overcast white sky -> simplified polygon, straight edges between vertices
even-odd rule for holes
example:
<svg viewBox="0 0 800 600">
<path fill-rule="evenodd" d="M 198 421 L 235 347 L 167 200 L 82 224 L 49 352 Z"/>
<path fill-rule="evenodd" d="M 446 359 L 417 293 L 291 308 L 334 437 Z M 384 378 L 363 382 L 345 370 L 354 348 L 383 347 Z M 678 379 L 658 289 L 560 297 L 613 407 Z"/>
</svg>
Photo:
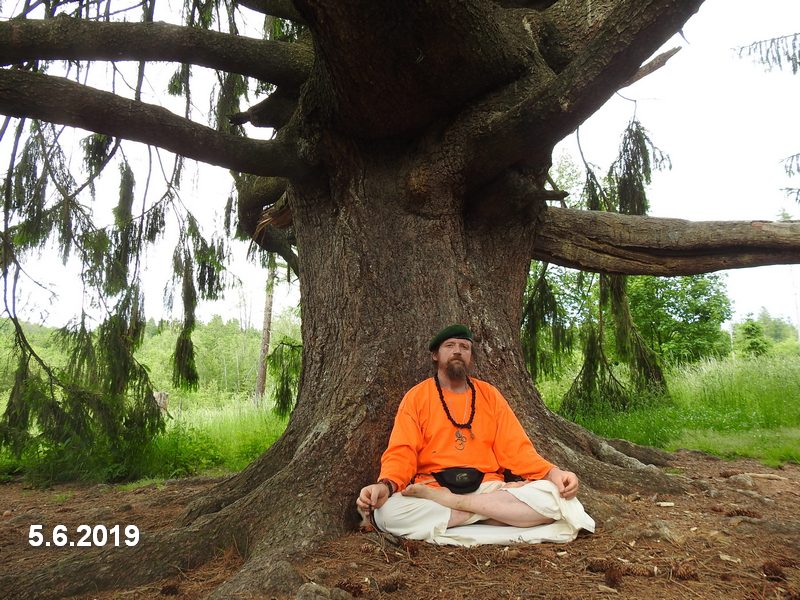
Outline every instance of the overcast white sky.
<svg viewBox="0 0 800 600">
<path fill-rule="evenodd" d="M 652 215 L 696 220 L 775 219 L 782 208 L 800 220 L 800 208 L 780 190 L 789 185 L 800 187 L 800 180 L 791 181 L 785 174 L 780 159 L 800 151 L 800 123 L 795 114 L 800 94 L 800 75 L 777 71 L 769 73 L 748 59 L 739 59 L 732 49 L 750 42 L 800 31 L 800 3 L 796 0 L 764 0 L 756 5 L 750 0 L 708 0 L 683 30 L 687 41 L 677 35 L 665 48 L 677 45 L 684 47 L 664 68 L 620 93 L 635 101 L 636 116 L 650 132 L 653 141 L 672 158 L 673 170 L 656 174 L 650 192 Z M 765 307 L 773 316 L 782 316 L 800 323 L 800 265 L 730 271 L 727 280 L 738 320 Z M 618 95 L 581 127 L 581 142 L 588 160 L 606 168 L 616 155 L 622 129 L 633 114 L 634 104 Z M 247 283 L 241 290 L 231 290 L 223 302 L 201 303 L 198 314 L 204 320 L 215 314 L 244 320 L 258 327 L 261 321 L 264 270 L 245 265 L 242 251 L 231 270 Z M 232 185 L 226 170 L 204 166 L 183 186 L 182 198 L 189 207 L 217 207 L 217 217 L 209 216 L 209 228 L 219 227 L 222 207 Z M 48 324 L 62 325 L 68 312 L 79 309 L 77 279 L 71 278 L 72 283 L 60 285 L 60 300 L 52 306 L 37 290 L 28 287 L 20 300 L 32 320 L 47 318 Z M 163 252 L 148 258 L 148 271 L 152 277 L 147 313 L 155 319 L 166 316 L 160 301 L 167 276 L 159 274 L 164 260 Z M 278 289 L 275 311 L 297 303 L 298 292 L 282 284 Z M 38 269 L 44 280 L 59 280 L 64 271 L 42 262 Z M 573 135 L 558 148 L 577 156 Z"/>
</svg>

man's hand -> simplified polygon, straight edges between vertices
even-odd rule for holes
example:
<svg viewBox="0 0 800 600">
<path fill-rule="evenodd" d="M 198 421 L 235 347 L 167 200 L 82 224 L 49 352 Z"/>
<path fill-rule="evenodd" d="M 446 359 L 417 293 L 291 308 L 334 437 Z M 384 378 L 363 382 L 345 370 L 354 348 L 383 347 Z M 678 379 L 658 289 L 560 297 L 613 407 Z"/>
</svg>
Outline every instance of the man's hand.
<svg viewBox="0 0 800 600">
<path fill-rule="evenodd" d="M 376 483 L 363 487 L 356 502 L 358 508 L 365 513 L 370 510 L 379 508 L 389 499 L 389 491 L 387 486 L 382 483 Z"/>
<path fill-rule="evenodd" d="M 579 486 L 579 482 L 577 477 L 573 472 L 560 470 L 558 467 L 554 467 L 545 478 L 555 484 L 561 496 L 566 499 L 574 498 L 577 494 Z"/>
</svg>

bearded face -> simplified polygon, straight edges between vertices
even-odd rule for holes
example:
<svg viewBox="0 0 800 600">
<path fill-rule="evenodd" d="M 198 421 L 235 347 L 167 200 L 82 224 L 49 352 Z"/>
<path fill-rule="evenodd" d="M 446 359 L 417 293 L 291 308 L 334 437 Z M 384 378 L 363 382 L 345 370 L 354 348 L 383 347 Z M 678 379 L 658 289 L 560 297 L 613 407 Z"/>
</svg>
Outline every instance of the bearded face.
<svg viewBox="0 0 800 600">
<path fill-rule="evenodd" d="M 444 365 L 445 371 L 448 377 L 452 380 L 464 380 L 468 374 L 472 363 L 472 341 L 460 339 L 452 338 L 443 342 L 437 351 L 433 352 L 432 357 L 434 361 L 437 365 L 437 369 Z"/>
</svg>

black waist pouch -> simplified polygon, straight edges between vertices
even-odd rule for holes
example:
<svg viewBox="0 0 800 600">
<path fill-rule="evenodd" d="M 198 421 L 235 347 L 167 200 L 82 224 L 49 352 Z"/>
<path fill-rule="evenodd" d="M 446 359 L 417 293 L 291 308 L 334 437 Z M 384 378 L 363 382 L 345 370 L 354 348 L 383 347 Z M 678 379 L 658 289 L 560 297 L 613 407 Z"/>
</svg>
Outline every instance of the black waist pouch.
<svg viewBox="0 0 800 600">
<path fill-rule="evenodd" d="M 477 469 L 469 467 L 452 467 L 432 474 L 439 485 L 447 488 L 452 492 L 456 494 L 464 494 L 473 492 L 477 490 L 482 482 L 484 473 Z"/>
</svg>

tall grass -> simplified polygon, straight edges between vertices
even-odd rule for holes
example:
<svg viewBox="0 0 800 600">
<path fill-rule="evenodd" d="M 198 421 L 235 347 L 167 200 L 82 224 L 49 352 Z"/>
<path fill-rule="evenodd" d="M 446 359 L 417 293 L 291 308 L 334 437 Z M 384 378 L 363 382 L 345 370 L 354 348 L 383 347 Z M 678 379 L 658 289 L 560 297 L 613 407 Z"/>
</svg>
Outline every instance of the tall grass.
<svg viewBox="0 0 800 600">
<path fill-rule="evenodd" d="M 197 431 L 201 433 L 209 447 L 214 448 L 219 457 L 218 466 L 230 471 L 241 470 L 261 454 L 279 438 L 285 428 L 288 419 L 277 416 L 269 407 L 256 407 L 251 403 L 227 405 L 228 406 L 198 408 L 176 416 L 173 424 L 168 425 L 167 437 L 173 432 Z"/>
<path fill-rule="evenodd" d="M 690 447 L 728 456 L 740 455 L 761 458 L 773 463 L 788 460 L 798 461 L 797 438 L 800 428 L 800 357 L 782 357 L 712 360 L 675 369 L 668 376 L 670 398 L 658 404 L 621 414 L 604 414 L 580 417 L 576 420 L 589 429 L 603 436 L 624 438 L 637 443 L 667 448 Z"/>
<path fill-rule="evenodd" d="M 142 454 L 141 460 L 125 475 L 125 479 L 158 478 L 173 478 L 199 474 L 214 474 L 239 471 L 263 453 L 282 434 L 288 419 L 277 417 L 269 407 L 256 407 L 250 402 L 233 401 L 225 405 L 203 407 L 181 412 L 168 419 L 166 430 L 155 438 Z"/>
<path fill-rule="evenodd" d="M 784 356 L 705 362 L 682 369 L 671 378 L 671 393 L 676 403 L 682 406 L 691 407 L 693 420 L 687 424 L 720 431 L 738 431 L 756 428 L 771 428 L 800 425 L 800 357 L 788 357 Z"/>
</svg>

